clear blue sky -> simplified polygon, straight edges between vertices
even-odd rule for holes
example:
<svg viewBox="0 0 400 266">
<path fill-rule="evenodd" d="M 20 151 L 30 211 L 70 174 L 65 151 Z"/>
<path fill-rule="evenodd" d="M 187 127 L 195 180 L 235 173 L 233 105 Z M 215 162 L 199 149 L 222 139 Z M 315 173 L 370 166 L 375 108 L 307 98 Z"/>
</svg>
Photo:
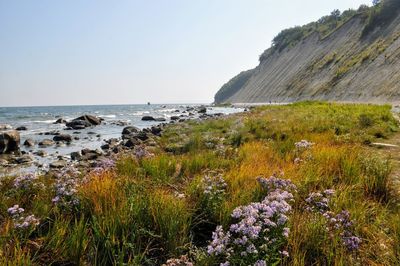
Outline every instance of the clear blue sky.
<svg viewBox="0 0 400 266">
<path fill-rule="evenodd" d="M 215 92 L 226 82 L 240 71 L 255 67 L 258 63 L 258 57 L 271 43 L 272 39 L 281 29 L 310 22 L 330 13 L 335 8 L 343 10 L 371 2 L 363 0 L 305 0 L 301 1 L 285 0 L 161 0 L 157 1 L 121 0 L 114 1 L 86 0 L 0 0 L 0 106 L 144 103 L 148 101 L 160 103 L 212 102 Z"/>
</svg>

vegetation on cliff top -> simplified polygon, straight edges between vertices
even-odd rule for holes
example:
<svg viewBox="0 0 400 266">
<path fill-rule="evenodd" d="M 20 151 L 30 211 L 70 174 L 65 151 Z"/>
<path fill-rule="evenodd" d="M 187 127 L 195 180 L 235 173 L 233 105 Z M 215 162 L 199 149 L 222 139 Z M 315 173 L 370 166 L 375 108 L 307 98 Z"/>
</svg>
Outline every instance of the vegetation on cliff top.
<svg viewBox="0 0 400 266">
<path fill-rule="evenodd" d="M 108 161 L 87 176 L 82 176 L 71 169 L 65 169 L 56 176 L 27 176 L 3 178 L 0 183 L 0 265 L 161 265 L 230 265 L 263 265 L 267 263 L 285 265 L 396 265 L 400 263 L 400 215 L 397 195 L 392 183 L 390 161 L 365 145 L 378 138 L 388 138 L 399 129 L 388 106 L 352 105 L 306 102 L 283 106 L 259 107 L 248 113 L 204 121 L 193 121 L 169 126 L 158 142 L 157 148 L 151 153 L 141 150 L 116 162 Z"/>
</svg>

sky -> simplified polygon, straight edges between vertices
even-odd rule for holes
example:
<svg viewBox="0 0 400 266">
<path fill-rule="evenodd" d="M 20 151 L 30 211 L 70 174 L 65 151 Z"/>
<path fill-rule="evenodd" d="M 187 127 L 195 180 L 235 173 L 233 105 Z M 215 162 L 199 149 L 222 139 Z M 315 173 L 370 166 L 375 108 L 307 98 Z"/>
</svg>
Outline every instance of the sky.
<svg viewBox="0 0 400 266">
<path fill-rule="evenodd" d="M 271 45 L 271 40 L 283 29 L 314 21 L 336 9 L 358 8 L 362 4 L 370 4 L 371 1 L 359 0 L 282 0 L 278 1 L 268 0 L 122 0 L 115 1 L 89 0 L 0 0 L 0 106 L 33 106 L 152 103 L 211 103 L 217 90 L 231 78 L 240 72 L 257 66 L 259 55 Z"/>
</svg>

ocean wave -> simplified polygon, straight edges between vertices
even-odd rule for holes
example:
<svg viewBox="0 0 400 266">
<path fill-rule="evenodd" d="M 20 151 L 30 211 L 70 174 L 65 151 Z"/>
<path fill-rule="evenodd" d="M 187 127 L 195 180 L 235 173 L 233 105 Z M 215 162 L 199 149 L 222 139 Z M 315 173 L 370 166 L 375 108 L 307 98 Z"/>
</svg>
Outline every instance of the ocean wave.
<svg viewBox="0 0 400 266">
<path fill-rule="evenodd" d="M 50 124 L 55 122 L 57 120 L 53 119 L 51 120 L 35 120 L 30 122 L 35 123 L 41 123 Z"/>
<path fill-rule="evenodd" d="M 104 118 L 116 118 L 116 115 L 99 115 L 99 117 Z"/>
</svg>

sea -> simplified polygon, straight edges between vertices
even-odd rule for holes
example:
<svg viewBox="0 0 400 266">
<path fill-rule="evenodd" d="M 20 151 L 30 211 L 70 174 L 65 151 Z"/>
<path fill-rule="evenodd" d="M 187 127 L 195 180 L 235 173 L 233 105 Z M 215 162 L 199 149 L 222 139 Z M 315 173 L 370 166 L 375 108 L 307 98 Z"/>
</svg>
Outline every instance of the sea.
<svg viewBox="0 0 400 266">
<path fill-rule="evenodd" d="M 33 156 L 38 163 L 43 164 L 48 164 L 57 157 L 63 157 L 67 158 L 71 152 L 83 150 L 83 148 L 94 149 L 100 148 L 104 141 L 111 138 L 120 138 L 124 127 L 130 125 L 135 126 L 141 129 L 162 123 L 169 123 L 171 116 L 188 115 L 187 109 L 191 107 L 198 107 L 199 104 L 135 104 L 133 105 L 98 105 L 76 106 L 54 106 L 32 107 L 0 107 L 0 125 L 9 124 L 13 129 L 23 126 L 28 129 L 25 131 L 20 131 L 21 141 L 21 150 Z M 81 130 L 66 130 L 65 124 L 53 124 L 58 118 L 62 118 L 68 121 L 85 114 L 95 115 L 104 119 L 101 125 Z M 62 143 L 48 147 L 40 147 L 36 144 L 45 139 L 52 139 L 54 135 L 45 135 L 46 132 L 57 131 L 62 134 L 69 134 L 79 140 L 74 140 L 68 145 Z M 207 107 L 207 113 L 210 114 L 220 113 L 227 114 L 242 112 L 244 108 L 232 107 L 212 107 Z M 167 122 L 143 121 L 141 120 L 143 116 L 163 117 Z M 36 143 L 34 147 L 26 147 L 22 145 L 26 139 L 32 139 Z M 33 154 L 39 150 L 42 150 L 48 155 L 44 156 L 40 156 Z M 197 112 L 193 112 L 197 116 Z"/>
</svg>

